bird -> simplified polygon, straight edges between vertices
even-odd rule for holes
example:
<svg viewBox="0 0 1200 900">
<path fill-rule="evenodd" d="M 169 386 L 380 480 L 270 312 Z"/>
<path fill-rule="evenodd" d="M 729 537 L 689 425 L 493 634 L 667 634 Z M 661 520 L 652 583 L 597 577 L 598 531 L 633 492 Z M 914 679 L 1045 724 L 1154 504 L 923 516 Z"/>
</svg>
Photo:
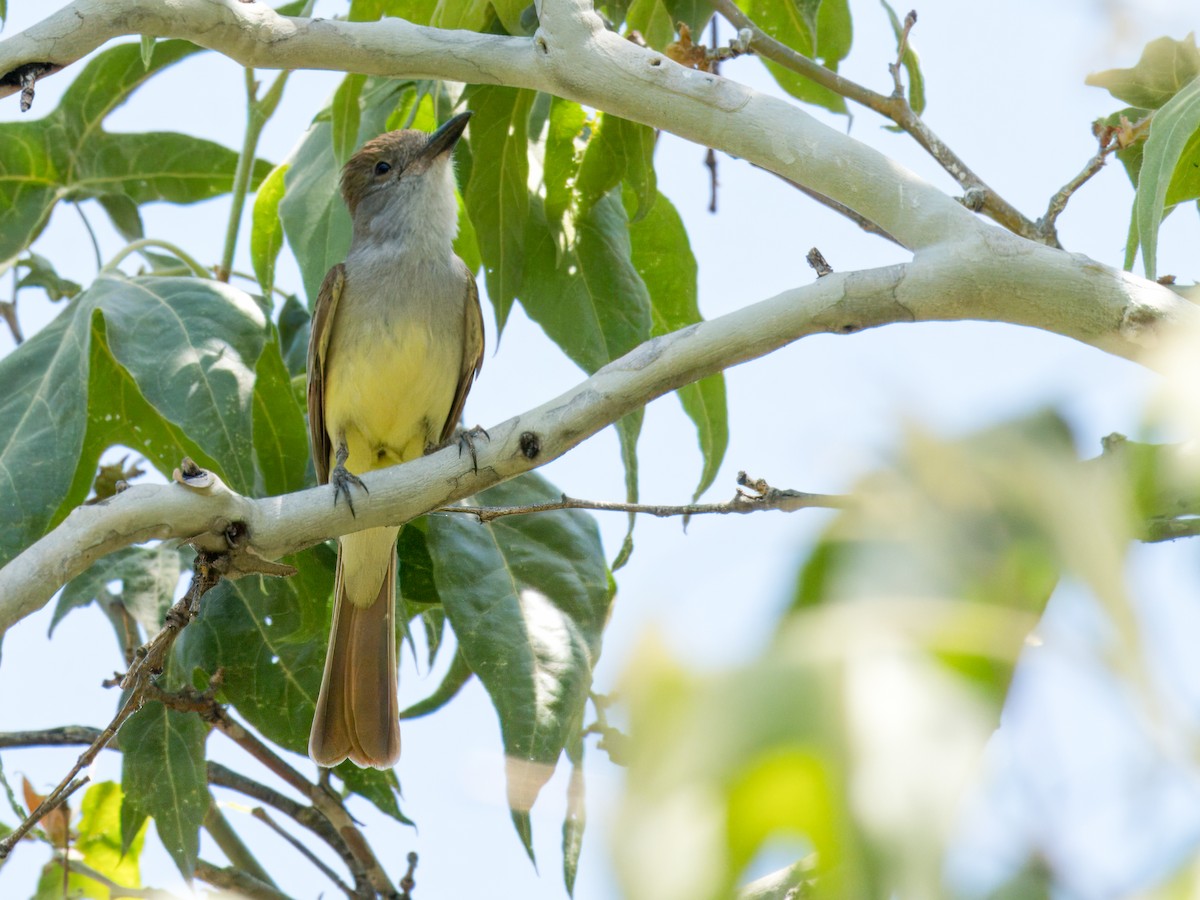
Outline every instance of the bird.
<svg viewBox="0 0 1200 900">
<path fill-rule="evenodd" d="M 358 475 L 413 459 L 450 442 L 456 432 L 466 398 L 483 362 L 484 336 L 477 286 L 472 272 L 453 250 L 458 224 L 452 154 L 472 114 L 463 111 L 432 133 L 409 129 L 388 132 L 366 142 L 344 165 L 339 186 L 354 226 L 345 261 L 332 267 L 321 285 L 313 312 L 308 357 L 307 400 L 310 445 L 318 482 L 334 487 L 334 505 L 343 497 L 353 513 L 353 490 L 367 491 Z M 339 538 L 329 644 L 309 742 L 309 756 L 321 766 L 332 767 L 348 759 L 360 767 L 391 768 L 398 761 L 400 750 L 397 692 L 396 575 L 398 526 L 363 529 Z"/>
</svg>

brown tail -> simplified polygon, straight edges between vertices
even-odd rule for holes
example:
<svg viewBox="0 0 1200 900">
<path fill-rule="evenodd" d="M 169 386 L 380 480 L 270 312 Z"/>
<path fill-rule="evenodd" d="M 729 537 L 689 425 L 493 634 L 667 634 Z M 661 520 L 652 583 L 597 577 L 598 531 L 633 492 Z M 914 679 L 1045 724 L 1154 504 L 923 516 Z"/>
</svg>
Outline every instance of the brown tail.
<svg viewBox="0 0 1200 900">
<path fill-rule="evenodd" d="M 335 585 L 335 603 L 326 663 L 310 736 L 309 754 L 319 765 L 333 767 L 348 758 L 359 766 L 385 769 L 394 766 L 400 756 L 400 738 L 398 718 L 395 612 L 396 561 L 394 547 L 376 600 L 368 606 L 359 606 L 347 600 L 343 572 L 343 553 L 339 545 Z"/>
</svg>

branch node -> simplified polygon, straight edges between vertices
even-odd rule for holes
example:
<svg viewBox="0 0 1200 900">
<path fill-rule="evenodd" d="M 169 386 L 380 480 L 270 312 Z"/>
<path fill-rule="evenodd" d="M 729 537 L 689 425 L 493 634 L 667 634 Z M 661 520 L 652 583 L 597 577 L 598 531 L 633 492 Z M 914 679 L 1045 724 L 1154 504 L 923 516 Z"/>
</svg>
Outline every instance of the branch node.
<svg viewBox="0 0 1200 900">
<path fill-rule="evenodd" d="M 807 263 L 816 271 L 818 279 L 833 273 L 833 269 L 828 263 L 819 249 L 813 246 L 806 256 Z"/>
</svg>

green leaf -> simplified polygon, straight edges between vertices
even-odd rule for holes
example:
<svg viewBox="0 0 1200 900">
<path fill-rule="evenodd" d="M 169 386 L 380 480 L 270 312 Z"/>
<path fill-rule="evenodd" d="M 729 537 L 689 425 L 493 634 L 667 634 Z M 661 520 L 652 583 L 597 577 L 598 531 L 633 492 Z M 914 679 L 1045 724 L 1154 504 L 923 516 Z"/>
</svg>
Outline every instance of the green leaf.
<svg viewBox="0 0 1200 900">
<path fill-rule="evenodd" d="M 1136 216 L 1144 267 L 1148 278 L 1156 278 L 1158 228 L 1165 213 L 1169 189 L 1177 177 L 1187 179 L 1200 189 L 1200 78 L 1196 78 L 1182 89 L 1157 112 L 1151 124 L 1139 178 L 1135 203 Z"/>
<path fill-rule="evenodd" d="M 1086 84 L 1103 88 L 1118 99 L 1132 106 L 1148 109 L 1160 109 L 1200 73 L 1200 52 L 1196 47 L 1194 34 L 1181 41 L 1163 37 L 1147 44 L 1138 63 L 1132 68 L 1107 70 L 1089 75 L 1085 80 Z"/>
<path fill-rule="evenodd" d="M 439 0 L 385 0 L 385 14 L 388 16 L 402 18 L 417 25 L 429 25 L 436 10 L 439 5 Z"/>
<path fill-rule="evenodd" d="M 632 350 L 651 335 L 650 295 L 632 263 L 629 224 L 618 196 L 611 192 L 577 219 L 576 240 L 572 248 L 560 254 L 538 203 L 534 205 L 526 245 L 527 288 L 521 301 L 527 313 L 566 354 L 588 374 Z"/>
<path fill-rule="evenodd" d="M 45 532 L 71 485 L 85 435 L 88 380 L 87 353 L 90 330 L 85 316 L 81 325 L 71 313 L 81 304 L 78 299 L 49 325 L 0 361 L 0 444 L 0 507 L 9 511 L 5 528 L 0 531 L 0 563 L 6 563 Z"/>
<path fill-rule="evenodd" d="M 261 477 L 260 491 L 268 495 L 277 495 L 301 489 L 309 483 L 309 454 L 308 433 L 302 407 L 292 387 L 291 378 L 281 356 L 278 340 L 273 338 L 267 341 L 257 364 L 254 391 L 253 436 L 255 455 Z"/>
<path fill-rule="evenodd" d="M 162 626 L 166 610 L 170 607 L 183 567 L 181 552 L 190 553 L 164 543 L 151 547 L 126 547 L 100 558 L 90 568 L 67 584 L 61 593 L 48 630 L 50 634 L 67 613 L 90 603 L 103 593 L 111 582 L 120 582 L 120 588 L 113 593 L 150 636 Z"/>
<path fill-rule="evenodd" d="M 578 103 L 553 96 L 551 102 L 543 162 L 544 198 L 544 208 L 547 221 L 554 232 L 559 233 L 563 216 L 572 202 L 573 194 L 572 185 L 578 174 L 580 163 L 576 140 L 587 120 L 586 113 Z"/>
<path fill-rule="evenodd" d="M 156 43 L 156 38 L 152 35 L 141 35 L 141 57 L 144 66 L 149 69 L 152 61 L 154 48 Z"/>
<path fill-rule="evenodd" d="M 144 229 L 138 205 L 127 196 L 123 194 L 101 194 L 95 198 L 108 215 L 113 225 L 122 237 L 131 242 L 144 236 Z"/>
<path fill-rule="evenodd" d="M 441 514 L 429 516 L 429 539 L 439 591 L 467 664 L 478 674 L 498 712 L 509 769 L 509 800 L 518 828 L 571 736 L 578 731 L 612 596 L 599 533 L 593 517 L 562 510 L 542 515 L 504 518 L 485 525 L 461 515 Z M 531 473 L 482 493 L 476 500 L 483 505 L 527 504 L 559 498 L 560 492 L 544 479 Z"/>
<path fill-rule="evenodd" d="M 299 573 L 289 578 L 250 576 L 233 581 L 223 581 L 205 596 L 199 617 L 181 634 L 175 650 L 181 668 L 190 673 L 197 669 L 209 675 L 224 667 L 221 697 L 232 703 L 246 720 L 263 735 L 283 747 L 302 754 L 307 752 L 308 738 L 321 679 L 330 620 L 334 554 L 323 544 L 283 560 L 297 567 Z"/>
<path fill-rule="evenodd" d="M 278 210 L 285 192 L 285 181 L 290 165 L 285 163 L 274 168 L 260 185 L 253 204 L 250 249 L 253 268 L 264 296 L 270 297 L 274 288 L 276 263 L 284 241 L 283 227 Z"/>
<path fill-rule="evenodd" d="M 660 194 L 644 219 L 630 223 L 631 261 L 649 291 L 653 324 L 651 333 L 656 336 L 678 330 L 701 320 L 697 298 L 697 265 L 688 240 L 686 229 L 677 211 L 667 198 Z M 725 384 L 723 374 L 716 374 L 679 389 L 677 394 L 687 414 L 695 424 L 704 464 L 693 499 L 697 498 L 712 484 L 723 461 L 729 437 Z M 625 199 L 627 209 L 632 199 L 627 192 Z"/>
<path fill-rule="evenodd" d="M 762 0 L 749 0 L 746 13 L 769 35 L 787 46 L 835 71 L 841 59 L 848 53 L 851 41 L 850 19 L 845 0 Z M 805 102 L 821 106 L 837 113 L 847 113 L 844 98 L 794 71 L 764 59 L 765 65 L 782 88 L 790 94 Z"/>
<path fill-rule="evenodd" d="M 342 781 L 346 789 L 362 796 L 371 802 L 382 812 L 405 825 L 414 825 L 412 821 L 404 815 L 399 806 L 400 788 L 399 782 L 394 770 L 362 769 L 347 760 L 332 770 Z"/>
<path fill-rule="evenodd" d="M 597 131 L 589 142 L 580 163 L 576 186 L 580 212 L 585 213 L 599 200 L 624 180 L 629 184 L 637 199 L 637 208 L 631 217 L 634 222 L 645 216 L 658 196 L 653 161 L 655 142 L 655 129 L 608 114 L 602 114 Z"/>
<path fill-rule="evenodd" d="M 700 42 L 703 30 L 707 25 L 713 14 L 712 4 L 708 0 L 663 0 L 663 4 L 671 18 L 672 22 L 682 22 L 688 26 L 696 43 Z"/>
<path fill-rule="evenodd" d="M 113 782 L 100 782 L 90 786 L 83 798 L 81 818 L 77 826 L 78 836 L 73 844 L 73 849 L 81 854 L 86 865 L 124 887 L 138 887 L 140 883 L 139 861 L 145 838 L 145 826 L 133 837 L 127 848 L 123 846 L 120 815 L 124 797 L 121 786 Z"/>
<path fill-rule="evenodd" d="M 474 673 L 461 652 L 456 652 L 449 669 L 441 682 L 431 695 L 401 711 L 398 717 L 402 720 L 423 717 L 441 708 L 454 698 L 470 679 Z"/>
<path fill-rule="evenodd" d="M 20 278 L 17 285 L 18 289 L 33 287 L 42 287 L 50 301 L 55 302 L 76 296 L 81 290 L 81 285 L 60 276 L 50 261 L 38 254 L 31 252 L 17 263 L 18 267 L 26 269 L 26 274 Z"/>
<path fill-rule="evenodd" d="M 489 296 L 494 308 L 498 331 L 502 332 L 514 299 L 521 293 L 526 249 L 524 245 L 525 226 L 529 216 L 527 117 L 535 95 L 533 91 L 498 86 L 475 86 L 467 91 L 468 104 L 474 115 L 471 122 L 469 141 L 471 155 L 474 160 L 488 160 L 488 165 L 473 165 L 463 200 L 475 228 Z"/>
<path fill-rule="evenodd" d="M 125 793 L 121 810 L 122 847 L 128 849 L 141 831 L 147 816 L 153 817 L 158 837 L 186 880 L 192 878 L 199 850 L 199 831 L 209 805 L 205 745 L 208 729 L 198 715 L 168 710 L 161 703 L 149 702 L 129 718 L 120 729 L 118 737 L 122 753 L 122 783 Z"/>
<path fill-rule="evenodd" d="M 924 111 L 926 104 L 924 77 L 920 67 L 919 57 L 913 48 L 910 33 L 901 62 L 907 73 L 909 80 L 909 104 L 913 111 L 919 115 Z M 887 12 L 895 37 L 899 40 L 903 32 L 903 24 L 887 0 L 879 0 Z"/>
<path fill-rule="evenodd" d="M 277 330 L 282 354 L 289 373 L 292 377 L 304 375 L 307 367 L 307 353 L 311 324 L 311 318 L 305 305 L 293 295 L 288 295 L 279 313 Z"/>
<path fill-rule="evenodd" d="M 332 266 L 344 260 L 351 238 L 351 222 L 339 190 L 340 168 L 333 152 L 331 114 L 327 108 L 319 115 L 290 156 L 291 167 L 285 175 L 285 194 L 278 208 L 286 237 L 299 265 L 310 308 L 315 302 L 323 279 Z M 386 79 L 369 79 L 362 92 L 363 107 L 356 144 L 361 144 L 383 132 L 388 117 L 403 91 L 411 88 L 411 82 L 399 82 Z"/>
<path fill-rule="evenodd" d="M 633 349 L 651 335 L 650 294 L 632 263 L 628 220 L 615 189 L 577 218 L 574 246 L 561 251 L 543 216 L 540 204 L 534 205 L 527 236 L 526 284 L 522 304 L 528 314 L 573 361 L 589 374 Z M 636 444 L 643 416 L 640 410 L 616 423 L 626 472 L 627 497 L 632 503 L 637 498 L 637 469 Z"/>
<path fill-rule="evenodd" d="M 583 744 L 579 740 L 572 757 L 572 768 L 567 790 L 567 808 L 562 831 L 563 872 L 565 885 L 569 896 L 573 896 L 586 821 L 585 783 L 582 764 Z"/>
<path fill-rule="evenodd" d="M 103 120 L 151 76 L 200 49 L 184 41 L 163 41 L 156 43 L 149 68 L 142 64 L 140 43 L 121 44 L 95 56 L 66 91 L 58 107 L 42 120 L 0 125 L 0 263 L 12 259 L 39 235 L 57 201 L 125 194 L 138 204 L 159 199 L 182 204 L 208 199 L 231 190 L 238 154 L 213 142 L 173 133 L 111 134 L 102 129 Z M 270 165 L 259 160 L 253 171 L 252 188 L 269 171 Z"/>
<path fill-rule="evenodd" d="M 433 574 L 433 563 L 427 543 L 427 527 L 424 518 L 407 525 L 402 529 L 397 543 L 399 564 L 398 573 L 399 591 L 405 603 L 423 606 L 440 605 L 441 599 L 438 594 Z"/>
<path fill-rule="evenodd" d="M 644 38 L 648 46 L 661 50 L 671 42 L 675 35 L 675 23 L 661 0 L 634 0 L 628 7 L 626 22 L 630 31 L 638 31 Z"/>
<path fill-rule="evenodd" d="M 352 73 L 345 77 L 335 93 L 331 105 L 331 134 L 334 156 L 339 166 L 347 161 L 356 148 L 362 113 L 360 98 L 366 82 L 366 75 Z"/>
<path fill-rule="evenodd" d="M 257 304 L 246 293 L 219 282 L 187 278 L 101 278 L 84 295 L 105 315 L 109 347 L 115 360 L 130 374 L 149 403 L 167 420 L 185 430 L 210 457 L 220 461 L 220 473 L 234 489 L 245 493 L 255 490 L 251 409 L 256 363 L 266 341 L 266 320 Z"/>
<path fill-rule="evenodd" d="M 641 642 L 620 689 L 628 702 L 632 736 L 626 786 L 613 831 L 613 853 L 623 896 L 636 900 L 688 897 L 703 900 L 733 897 L 747 865 L 776 838 L 789 848 L 799 841 L 815 850 L 818 897 L 881 897 L 890 894 L 886 885 L 873 878 L 864 831 L 851 815 L 848 801 L 854 745 L 843 717 L 846 677 L 835 663 L 837 650 L 781 633 L 761 656 L 742 670 L 702 673 L 685 670 L 656 639 Z M 642 835 L 666 830 L 673 838 L 647 855 Z M 836 625 L 828 623 L 824 634 L 836 634 Z M 695 860 L 704 860 L 703 870 L 695 870 Z"/>
</svg>

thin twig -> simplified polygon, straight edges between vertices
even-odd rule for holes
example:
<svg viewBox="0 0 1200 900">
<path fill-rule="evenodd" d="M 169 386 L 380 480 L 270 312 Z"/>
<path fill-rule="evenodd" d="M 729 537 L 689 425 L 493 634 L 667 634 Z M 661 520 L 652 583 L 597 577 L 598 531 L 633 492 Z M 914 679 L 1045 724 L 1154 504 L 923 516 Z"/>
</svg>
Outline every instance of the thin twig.
<svg viewBox="0 0 1200 900">
<path fill-rule="evenodd" d="M 196 713 L 288 784 L 311 801 L 316 810 L 329 822 L 333 834 L 337 835 L 337 844 L 330 843 L 341 854 L 356 882 L 356 889 L 361 895 L 373 890 L 386 897 L 398 896 L 383 867 L 338 796 L 323 786 L 309 781 L 256 736 L 229 715 L 226 709 L 213 698 L 212 691 L 200 692 L 188 687 L 176 692 L 169 692 L 150 687 L 152 697 L 172 709 Z"/>
<path fill-rule="evenodd" d="M 251 900 L 291 900 L 287 895 L 267 885 L 250 875 L 233 868 L 222 868 L 202 859 L 197 861 L 195 868 L 195 877 L 213 886 Z"/>
<path fill-rule="evenodd" d="M 400 881 L 401 891 L 400 900 L 412 900 L 411 893 L 415 887 L 415 870 L 418 863 L 418 854 L 415 852 L 409 852 L 407 856 L 408 867 L 406 873 Z"/>
<path fill-rule="evenodd" d="M 229 281 L 246 198 L 254 166 L 258 143 L 263 129 L 277 107 L 290 74 L 288 70 L 280 72 L 261 100 L 257 96 L 258 84 L 255 80 L 255 71 L 249 67 L 245 71 L 245 80 L 247 99 L 247 124 L 231 191 L 231 206 L 221 261 L 216 270 L 216 279 L 223 282 Z"/>
<path fill-rule="evenodd" d="M 359 896 L 357 892 L 348 885 L 331 869 L 300 841 L 277 824 L 262 807 L 257 807 L 250 813 L 254 818 L 262 822 L 279 835 L 309 861 L 352 900 Z"/>
<path fill-rule="evenodd" d="M 900 241 L 877 224 L 863 216 L 851 208 L 787 177 L 756 165 L 756 167 L 775 176 L 812 199 L 824 205 L 858 225 L 863 231 L 880 236 L 894 243 L 898 246 L 903 246 Z"/>
<path fill-rule="evenodd" d="M 796 72 L 840 95 L 885 116 L 913 137 L 959 184 L 974 208 L 1016 234 L 1036 241 L 1045 242 L 1038 226 L 989 187 L 976 173 L 935 134 L 913 110 L 905 98 L 879 94 L 846 78 L 779 42 L 762 30 L 735 5 L 734 0 L 711 0 L 713 8 L 740 30 L 745 29 L 751 33 L 751 48 L 760 55 Z"/>
<path fill-rule="evenodd" d="M 74 206 L 89 236 L 93 250 L 96 268 L 98 272 L 102 268 L 103 264 L 102 256 L 98 240 L 92 227 L 80 203 L 76 200 Z"/>
<path fill-rule="evenodd" d="M 592 501 L 573 498 L 563 494 L 559 500 L 523 506 L 495 507 L 453 506 L 440 507 L 438 511 L 470 514 L 485 523 L 504 517 L 573 509 L 649 514 L 658 517 L 670 517 L 712 514 L 744 514 L 770 510 L 788 512 L 812 508 L 842 509 L 850 505 L 850 499 L 842 495 L 831 495 L 772 488 L 763 480 L 752 481 L 739 472 L 739 485 L 747 490 L 740 490 L 730 501 L 722 503 L 674 505 L 655 505 L 609 501 Z"/>
<path fill-rule="evenodd" d="M 205 815 L 203 825 L 232 866 L 253 876 L 268 886 L 277 887 L 274 881 L 225 816 L 211 791 L 209 791 L 209 807 Z"/>
<path fill-rule="evenodd" d="M 0 317 L 2 317 L 8 326 L 13 338 L 15 344 L 20 345 L 25 340 L 18 319 L 15 293 L 13 301 L 0 301 Z"/>
<path fill-rule="evenodd" d="M 57 854 L 56 858 L 66 873 L 76 873 L 96 882 L 109 889 L 111 896 L 119 898 L 146 898 L 146 900 L 176 900 L 175 896 L 169 892 L 158 888 L 134 888 L 118 884 L 105 875 L 76 859 L 70 859 L 68 855 Z"/>
<path fill-rule="evenodd" d="M 1065 208 L 1072 195 L 1105 166 L 1108 156 L 1118 148 L 1117 142 L 1111 140 L 1106 144 L 1102 138 L 1099 150 L 1078 174 L 1053 195 L 1048 205 L 1047 212 L 1037 223 L 1039 230 L 1044 234 L 1044 242 L 1053 245 L 1058 245 L 1056 221 Z"/>
<path fill-rule="evenodd" d="M 129 696 L 109 724 L 79 757 L 69 772 L 37 808 L 0 842 L 0 861 L 6 859 L 18 841 L 49 812 L 59 806 L 73 793 L 89 781 L 87 776 L 76 778 L 80 771 L 87 767 L 116 734 L 123 723 L 140 708 L 151 685 L 150 679 L 162 671 L 166 655 L 178 634 L 198 610 L 199 597 L 219 581 L 220 556 L 202 552 L 197 555 L 192 582 L 186 594 L 168 612 L 164 628 L 149 643 L 138 649 L 133 667 L 118 681 Z"/>
<path fill-rule="evenodd" d="M 916 23 L 918 17 L 914 9 L 906 15 L 898 42 L 896 63 L 888 65 L 893 78 L 894 86 L 893 98 L 904 99 L 904 92 L 901 75 L 903 64 L 903 58 L 907 49 L 907 42 L 910 31 Z"/>
</svg>

